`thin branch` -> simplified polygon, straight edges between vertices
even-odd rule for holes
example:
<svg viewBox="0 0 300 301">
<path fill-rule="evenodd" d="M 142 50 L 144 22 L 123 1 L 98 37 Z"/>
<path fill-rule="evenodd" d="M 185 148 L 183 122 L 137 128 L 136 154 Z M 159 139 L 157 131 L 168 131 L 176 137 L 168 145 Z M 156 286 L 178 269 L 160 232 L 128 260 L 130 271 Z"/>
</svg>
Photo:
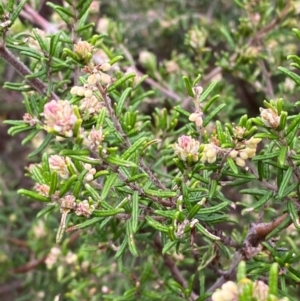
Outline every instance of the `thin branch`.
<svg viewBox="0 0 300 301">
<path fill-rule="evenodd" d="M 20 61 L 2 44 L 0 44 L 0 57 L 2 58 L 14 68 L 21 76 L 25 78 L 29 85 L 41 94 L 47 96 L 47 86 L 38 78 L 26 78 L 27 75 L 32 75 L 32 73 L 30 69 Z M 49 98 L 56 100 L 59 100 L 59 98 L 54 92 L 50 92 Z"/>
<path fill-rule="evenodd" d="M 127 136 L 123 130 L 122 126 L 112 107 L 110 98 L 109 97 L 106 92 L 101 85 L 98 85 L 99 92 L 100 92 L 103 99 L 106 107 L 108 110 L 110 116 L 117 130 L 122 136 L 124 140 L 127 147 L 131 147 L 131 143 Z M 139 162 L 141 167 L 148 175 L 151 181 L 159 188 L 163 190 L 167 189 L 166 188 L 161 182 L 153 173 L 148 166 L 147 166 L 142 158 L 139 158 Z"/>
<path fill-rule="evenodd" d="M 170 255 L 166 254 L 162 255 L 162 256 L 166 265 L 170 271 L 172 275 L 174 280 L 178 283 L 184 288 L 188 288 L 188 284 L 184 277 L 182 276 L 181 272 L 178 268 Z M 161 241 L 159 236 L 156 236 L 154 240 L 154 243 L 160 254 L 162 254 L 162 246 Z M 199 297 L 196 293 L 192 292 L 191 291 L 190 299 L 191 301 L 195 300 Z"/>
<path fill-rule="evenodd" d="M 258 248 L 259 243 L 263 242 L 267 236 L 269 234 L 279 226 L 285 221 L 287 217 L 287 212 L 279 217 L 272 221 L 268 223 L 256 223 L 251 224 L 246 237 L 242 245 L 239 250 L 235 253 L 233 258 L 232 263 L 228 270 L 220 277 L 217 280 L 208 290 L 208 292 L 213 292 L 223 284 L 229 280 L 233 280 L 236 275 L 236 270 L 238 265 L 240 261 L 244 260 L 248 260 L 257 254 Z M 211 298 L 208 298 L 207 301 L 211 301 Z"/>
</svg>

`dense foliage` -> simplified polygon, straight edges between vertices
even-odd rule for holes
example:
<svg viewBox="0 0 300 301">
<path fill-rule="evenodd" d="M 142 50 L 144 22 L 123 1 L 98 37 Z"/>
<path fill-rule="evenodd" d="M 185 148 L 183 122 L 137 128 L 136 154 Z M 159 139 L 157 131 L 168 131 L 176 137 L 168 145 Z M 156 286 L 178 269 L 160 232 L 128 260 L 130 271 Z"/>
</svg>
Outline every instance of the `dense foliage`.
<svg viewBox="0 0 300 301">
<path fill-rule="evenodd" d="M 298 95 L 300 78 L 296 71 L 300 68 L 298 19 L 300 12 L 300 1 L 235 0 L 231 1 L 116 1 L 68 0 L 43 3 L 7 0 L 0 3 L 0 51 L 3 92 L 0 107 L 10 138 L 3 134 L 0 149 L 0 219 L 3 247 L 0 251 L 1 277 L 0 296 L 9 300 L 168 300 L 256 301 L 297 300 L 300 279 L 299 202 L 300 166 Z"/>
</svg>

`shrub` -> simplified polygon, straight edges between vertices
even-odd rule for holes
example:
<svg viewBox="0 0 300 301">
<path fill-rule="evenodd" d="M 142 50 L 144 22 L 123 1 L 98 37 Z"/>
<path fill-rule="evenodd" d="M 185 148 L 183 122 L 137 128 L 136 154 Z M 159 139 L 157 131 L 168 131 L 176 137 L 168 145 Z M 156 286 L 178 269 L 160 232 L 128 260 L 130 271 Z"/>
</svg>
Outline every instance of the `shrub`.
<svg viewBox="0 0 300 301">
<path fill-rule="evenodd" d="M 196 1 L 185 4 L 176 0 L 163 10 L 168 1 L 138 3 L 134 1 L 107 2 L 102 3 L 106 16 L 98 17 L 98 1 L 65 1 L 47 4 L 52 10 L 51 21 L 44 19 L 25 1 L 0 3 L 1 31 L 0 57 L 17 71 L 23 79 L 13 76 L 2 87 L 21 93 L 26 111 L 22 118 L 6 121 L 11 136 L 22 135 L 21 143 L 31 149 L 25 173 L 33 182 L 18 189 L 18 210 L 11 209 L 12 203 L 5 201 L 3 208 L 12 214 L 2 216 L 4 225 L 27 214 L 32 225 L 24 225 L 26 232 L 12 234 L 22 237 L 31 253 L 31 260 L 25 256 L 6 266 L 6 271 L 14 267 L 14 273 L 26 272 L 22 284 L 24 290 L 16 300 L 206 300 L 220 301 L 247 300 L 295 300 L 299 294 L 299 240 L 296 233 L 299 228 L 299 122 L 297 94 L 300 78 L 295 70 L 300 68 L 297 54 L 300 31 L 295 28 L 298 12 L 298 1 L 237 1 L 233 4 L 223 3 L 224 17 L 213 6 L 218 2 L 203 1 L 208 13 L 192 14 Z M 2 251 L 2 263 L 14 256 Z M 29 27 L 28 21 L 36 23 L 41 29 Z M 23 204 L 25 197 L 31 199 L 28 208 Z M 131 22 L 135 12 L 141 22 Z M 286 66 L 287 55 L 293 69 Z"/>
</svg>

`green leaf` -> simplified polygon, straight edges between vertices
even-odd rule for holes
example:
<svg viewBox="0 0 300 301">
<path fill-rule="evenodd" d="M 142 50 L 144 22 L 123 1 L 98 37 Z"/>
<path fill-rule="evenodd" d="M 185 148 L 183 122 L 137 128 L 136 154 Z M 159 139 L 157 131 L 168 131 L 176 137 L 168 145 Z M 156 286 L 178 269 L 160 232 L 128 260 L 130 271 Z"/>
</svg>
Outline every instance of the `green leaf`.
<svg viewBox="0 0 300 301">
<path fill-rule="evenodd" d="M 232 170 L 234 174 L 233 176 L 238 175 L 239 173 L 238 169 L 234 161 L 231 157 L 227 157 L 226 160 L 231 170 Z"/>
<path fill-rule="evenodd" d="M 117 80 L 112 84 L 108 87 L 107 91 L 110 92 L 111 92 L 116 89 L 116 88 L 124 83 L 130 79 L 136 76 L 136 74 L 134 73 L 130 73 Z"/>
<path fill-rule="evenodd" d="M 203 123 L 203 127 L 207 126 L 210 121 L 224 108 L 228 105 L 224 103 L 222 104 L 221 104 L 216 108 L 208 115 L 204 118 Z"/>
<path fill-rule="evenodd" d="M 130 220 L 129 219 L 126 223 L 126 231 L 128 244 L 129 250 L 133 256 L 138 256 L 138 252 L 136 246 L 134 238 L 134 232 L 133 234 L 132 224 Z"/>
<path fill-rule="evenodd" d="M 176 245 L 177 241 L 170 241 L 166 244 L 165 244 L 162 250 L 162 254 L 164 255 L 165 254 L 172 248 Z"/>
<path fill-rule="evenodd" d="M 122 159 L 126 160 L 130 158 L 137 150 L 143 146 L 144 142 L 146 142 L 148 138 L 146 137 L 142 137 L 140 138 L 133 143 L 135 144 L 131 145 L 124 153 L 123 152 Z"/>
<path fill-rule="evenodd" d="M 201 208 L 199 209 L 198 214 L 208 215 L 211 214 L 218 212 L 225 208 L 229 206 L 230 203 L 228 202 L 223 202 L 219 204 L 218 205 L 209 207 Z"/>
<path fill-rule="evenodd" d="M 190 80 L 187 76 L 183 76 L 183 80 L 184 82 L 189 96 L 194 97 L 194 94 L 191 81 Z"/>
<path fill-rule="evenodd" d="M 209 85 L 208 89 L 207 87 L 203 93 L 202 93 L 199 101 L 201 102 L 205 100 L 208 96 L 215 88 L 218 83 L 219 82 L 213 82 Z"/>
<path fill-rule="evenodd" d="M 48 48 L 46 44 L 45 45 L 44 37 L 43 39 L 37 31 L 37 29 L 34 29 L 32 30 L 35 38 L 40 46 L 41 50 L 45 52 L 48 52 Z"/>
<path fill-rule="evenodd" d="M 271 265 L 269 276 L 269 294 L 272 294 L 276 296 L 278 295 L 278 264 L 279 263 L 275 262 Z"/>
<path fill-rule="evenodd" d="M 299 230 L 300 229 L 300 225 L 299 216 L 295 205 L 293 201 L 292 200 L 288 200 L 287 205 L 288 212 L 293 222 L 295 227 Z"/>
<path fill-rule="evenodd" d="M 282 198 L 286 196 L 287 195 L 286 190 L 287 186 L 288 186 L 293 173 L 293 167 L 289 167 L 285 174 L 284 175 L 282 182 L 281 181 L 278 193 L 278 198 Z"/>
<path fill-rule="evenodd" d="M 78 178 L 79 177 L 75 174 L 73 175 L 63 183 L 60 187 L 59 196 L 60 198 L 64 196 L 69 190 L 70 192 L 70 190 L 72 186 Z"/>
<path fill-rule="evenodd" d="M 286 68 L 282 67 L 278 67 L 278 69 L 289 77 L 299 86 L 300 84 L 300 76 L 295 73 L 291 71 Z"/>
<path fill-rule="evenodd" d="M 214 102 L 220 98 L 220 95 L 216 95 L 212 97 L 203 107 L 202 112 L 205 113 L 207 112 L 210 107 Z"/>
<path fill-rule="evenodd" d="M 146 219 L 149 226 L 161 232 L 168 233 L 169 229 L 169 227 L 162 224 L 158 222 L 149 216 L 146 216 Z"/>
<path fill-rule="evenodd" d="M 144 189 L 144 192 L 149 195 L 152 196 L 164 198 L 175 197 L 177 196 L 177 192 L 168 190 L 163 190 L 165 191 L 160 190 Z"/>
<path fill-rule="evenodd" d="M 133 195 L 132 196 L 132 218 L 131 220 L 132 224 L 131 228 L 132 228 L 133 233 L 136 233 L 138 229 L 138 225 L 139 209 L 139 196 L 137 191 L 134 191 Z"/>
<path fill-rule="evenodd" d="M 80 0 L 77 5 L 76 8 L 80 13 L 79 14 L 79 19 L 87 12 L 90 6 L 93 1 L 94 0 Z"/>
<path fill-rule="evenodd" d="M 123 59 L 124 59 L 124 57 L 120 55 L 113 57 L 108 63 L 112 66 L 114 64 Z"/>
<path fill-rule="evenodd" d="M 133 88 L 129 87 L 125 89 L 118 101 L 118 102 L 116 110 L 116 115 L 119 116 L 122 112 L 125 101 L 129 95 L 131 93 L 132 89 Z"/>
<path fill-rule="evenodd" d="M 58 181 L 58 177 L 56 172 L 55 171 L 51 173 L 51 179 L 50 183 L 49 196 L 50 196 L 55 193 L 57 187 Z"/>
<path fill-rule="evenodd" d="M 220 238 L 219 237 L 212 234 L 199 223 L 197 223 L 196 226 L 197 230 L 206 237 L 210 239 L 211 240 L 215 241 L 216 240 L 220 240 Z"/>
<path fill-rule="evenodd" d="M 128 237 L 126 236 L 123 241 L 121 245 L 120 245 L 118 250 L 116 254 L 115 255 L 116 260 L 118 258 L 125 252 L 128 241 Z"/>
<path fill-rule="evenodd" d="M 288 150 L 288 146 L 282 146 L 280 150 L 280 152 L 278 158 L 278 162 L 280 166 L 284 166 L 285 163 Z"/>
<path fill-rule="evenodd" d="M 125 211 L 125 209 L 123 208 L 114 208 L 116 209 L 106 210 L 94 210 L 92 213 L 93 216 L 98 217 L 108 217 L 116 215 L 120 213 L 124 213 Z"/>
<path fill-rule="evenodd" d="M 106 158 L 105 159 L 106 162 L 113 165 L 127 167 L 137 167 L 137 166 L 134 162 L 125 160 L 112 155 L 111 155 Z"/>
<path fill-rule="evenodd" d="M 18 17 L 21 11 L 28 0 L 24 0 L 20 1 L 20 2 L 15 10 L 14 10 L 9 11 L 13 13 L 11 15 L 10 17 L 11 25 L 13 25 L 15 21 Z M 14 3 L 14 1 L 11 2 Z M 9 8 L 9 5 L 8 6 Z"/>
<path fill-rule="evenodd" d="M 61 32 L 60 32 L 56 33 L 57 34 L 51 36 L 50 43 L 50 50 L 49 52 L 50 56 L 58 56 L 58 52 L 59 48 L 58 45 L 60 41 Z"/>
<path fill-rule="evenodd" d="M 118 175 L 116 174 L 112 174 L 108 176 L 105 181 L 103 189 L 101 193 L 101 200 L 104 200 L 107 196 L 111 188 L 112 188 L 116 181 L 118 177 Z"/>
<path fill-rule="evenodd" d="M 252 161 L 265 161 L 265 160 L 274 158 L 279 157 L 280 151 L 274 151 L 276 152 L 267 153 L 262 155 L 258 155 L 253 158 L 252 157 Z"/>
<path fill-rule="evenodd" d="M 39 129 L 34 129 L 27 135 L 28 136 L 24 138 L 21 143 L 23 145 L 25 145 L 33 139 L 40 131 Z"/>
<path fill-rule="evenodd" d="M 36 218 L 39 218 L 47 214 L 48 213 L 49 213 L 55 209 L 57 207 L 56 204 L 53 204 L 49 203 L 48 206 L 39 211 L 37 215 L 36 214 Z"/>
<path fill-rule="evenodd" d="M 267 202 L 273 195 L 273 191 L 270 191 L 266 193 L 262 198 L 255 202 L 255 203 L 252 207 L 243 209 L 241 213 L 243 214 L 241 215 L 243 215 L 248 212 L 256 210 L 260 208 L 267 203 Z"/>
<path fill-rule="evenodd" d="M 241 195 L 242 194 L 246 194 L 258 196 L 264 196 L 266 194 L 266 190 L 260 189 L 242 189 L 244 190 L 240 190 Z"/>
<path fill-rule="evenodd" d="M 46 197 L 37 193 L 37 192 L 30 191 L 30 190 L 23 189 L 19 189 L 17 192 L 17 193 L 28 197 L 38 201 L 45 202 L 51 202 L 51 201 L 50 197 Z"/>
<path fill-rule="evenodd" d="M 28 158 L 31 158 L 35 156 L 41 152 L 47 147 L 51 140 L 53 136 L 53 135 L 48 133 L 44 139 L 44 140 L 36 150 L 32 152 L 28 155 Z"/>
<path fill-rule="evenodd" d="M 300 114 L 298 114 L 292 121 L 286 130 L 286 136 L 290 135 L 294 130 L 295 128 L 298 129 L 300 121 Z"/>
</svg>

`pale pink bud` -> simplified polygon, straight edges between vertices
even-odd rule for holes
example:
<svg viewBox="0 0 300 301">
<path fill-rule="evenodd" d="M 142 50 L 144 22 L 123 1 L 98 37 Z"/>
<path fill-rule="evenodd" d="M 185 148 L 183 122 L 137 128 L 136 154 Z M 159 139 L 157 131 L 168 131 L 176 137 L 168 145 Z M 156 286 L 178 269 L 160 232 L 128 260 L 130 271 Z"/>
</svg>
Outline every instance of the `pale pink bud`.
<svg viewBox="0 0 300 301">
<path fill-rule="evenodd" d="M 67 164 L 65 158 L 61 156 L 57 155 L 53 155 L 49 157 L 49 166 L 51 170 L 56 171 L 59 176 L 64 179 L 67 179 L 69 176 L 69 172 L 67 168 Z"/>
<path fill-rule="evenodd" d="M 72 195 L 68 195 L 64 196 L 61 200 L 61 209 L 62 211 L 68 209 L 74 209 L 76 206 L 76 198 Z"/>
<path fill-rule="evenodd" d="M 203 113 L 201 112 L 196 112 L 194 113 L 193 113 L 189 116 L 189 120 L 193 122 L 195 122 L 195 123 L 198 127 L 202 127 L 203 121 L 203 117 L 202 119 Z"/>
<path fill-rule="evenodd" d="M 102 128 L 96 129 L 93 127 L 89 133 L 87 137 L 84 141 L 84 144 L 90 148 L 92 150 L 97 150 L 99 147 L 104 138 L 102 130 Z"/>
<path fill-rule="evenodd" d="M 255 281 L 253 287 L 253 296 L 256 300 L 265 301 L 268 299 L 269 291 L 269 287 L 263 281 L 257 280 L 259 281 Z"/>
<path fill-rule="evenodd" d="M 40 194 L 47 197 L 49 196 L 50 187 L 48 185 L 44 184 L 42 184 L 36 183 L 34 188 L 35 188 L 36 191 Z"/>
<path fill-rule="evenodd" d="M 198 159 L 200 143 L 194 139 L 189 136 L 182 136 L 178 138 L 178 143 L 176 143 L 172 146 L 175 152 L 175 154 L 179 156 L 181 160 L 186 161 L 187 157 L 190 156 L 192 157 L 193 161 L 197 161 Z"/>
<path fill-rule="evenodd" d="M 35 124 L 37 123 L 40 121 L 36 118 L 32 117 L 29 113 L 25 113 L 23 117 L 23 121 L 26 123 L 27 123 L 31 126 L 37 125 Z"/>
<path fill-rule="evenodd" d="M 87 200 L 85 200 L 76 205 L 77 206 L 75 212 L 76 215 L 81 216 L 89 217 L 91 215 L 95 208 L 92 204 L 91 206 Z"/>
</svg>

